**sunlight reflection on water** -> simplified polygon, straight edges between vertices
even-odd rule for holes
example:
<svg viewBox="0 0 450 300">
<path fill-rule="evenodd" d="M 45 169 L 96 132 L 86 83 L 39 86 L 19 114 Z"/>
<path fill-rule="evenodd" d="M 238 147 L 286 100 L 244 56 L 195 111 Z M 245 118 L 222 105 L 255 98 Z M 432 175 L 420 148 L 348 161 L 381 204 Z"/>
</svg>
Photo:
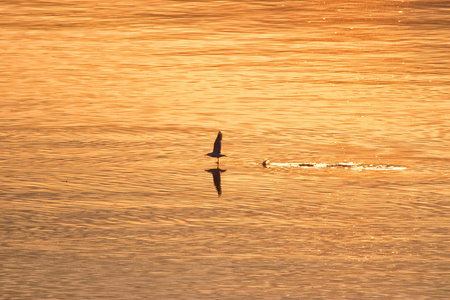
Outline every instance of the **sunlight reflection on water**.
<svg viewBox="0 0 450 300">
<path fill-rule="evenodd" d="M 447 220 L 449 128 L 447 46 L 443 41 L 450 39 L 445 3 L 387 1 L 364 2 L 347 0 L 327 2 L 224 1 L 205 3 L 186 1 L 129 2 L 114 5 L 105 1 L 84 1 L 3 3 L 0 71 L 3 75 L 0 119 L 2 150 L 0 154 L 2 265 L 5 275 L 0 278 L 3 296 L 15 298 L 142 298 L 225 299 L 248 298 L 445 298 Z M 210 152 L 218 129 L 224 134 L 220 166 L 204 154 Z M 271 169 L 261 166 L 265 158 L 273 161 Z"/>
</svg>

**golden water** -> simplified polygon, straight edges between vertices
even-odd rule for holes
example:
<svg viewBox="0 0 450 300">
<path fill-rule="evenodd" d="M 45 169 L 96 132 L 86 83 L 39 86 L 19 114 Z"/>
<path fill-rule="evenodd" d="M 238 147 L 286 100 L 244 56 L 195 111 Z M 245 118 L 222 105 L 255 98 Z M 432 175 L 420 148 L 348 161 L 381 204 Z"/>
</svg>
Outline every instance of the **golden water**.
<svg viewBox="0 0 450 300">
<path fill-rule="evenodd" d="M 1 267 L 0 292 L 5 299 L 358 299 L 437 299 L 449 296 L 448 224 L 450 130 L 449 123 L 449 4 L 443 1 L 154 1 L 1 1 L 0 6 L 0 143 L 0 210 Z M 387 164 L 407 167 L 398 171 L 342 168 L 263 168 L 260 164 L 265 158 L 279 164 L 302 163 L 329 164 Z M 221 172 L 216 170 L 215 158 L 203 156 L 211 150 L 218 130 L 223 132 Z M 221 197 L 214 183 L 220 173 Z"/>
</svg>

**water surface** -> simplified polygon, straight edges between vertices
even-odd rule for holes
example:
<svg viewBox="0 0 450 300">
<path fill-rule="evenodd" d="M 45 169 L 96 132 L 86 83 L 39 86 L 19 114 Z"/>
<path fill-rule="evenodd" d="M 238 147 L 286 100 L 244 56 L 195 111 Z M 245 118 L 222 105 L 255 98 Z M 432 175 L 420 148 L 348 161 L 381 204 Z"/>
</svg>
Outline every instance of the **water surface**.
<svg viewBox="0 0 450 300">
<path fill-rule="evenodd" d="M 306 299 L 317 298 L 384 299 L 436 299 L 449 297 L 448 247 L 449 143 L 449 5 L 443 1 L 287 1 L 129 1 L 125 3 L 85 0 L 79 1 L 3 1 L 0 5 L 0 77 L 0 143 L 1 274 L 0 283 L 3 297 L 15 299 L 215 299 Z M 396 165 L 407 169 L 381 170 L 345 168 L 297 168 L 291 163 L 337 164 L 342 163 Z M 222 152 L 227 155 L 216 168 L 215 159 L 205 156 L 212 148 L 218 129 L 224 133 Z M 265 169 L 259 164 L 265 159 L 288 166 Z"/>
</svg>

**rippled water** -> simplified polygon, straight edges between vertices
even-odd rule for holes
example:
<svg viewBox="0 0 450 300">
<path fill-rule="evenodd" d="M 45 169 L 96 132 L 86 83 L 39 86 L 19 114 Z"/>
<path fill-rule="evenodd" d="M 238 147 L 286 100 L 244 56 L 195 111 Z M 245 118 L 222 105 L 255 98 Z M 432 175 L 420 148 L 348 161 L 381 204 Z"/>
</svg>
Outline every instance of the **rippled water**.
<svg viewBox="0 0 450 300">
<path fill-rule="evenodd" d="M 449 4 L 444 1 L 172 1 L 1 1 L 0 6 L 0 118 L 0 210 L 1 267 L 0 290 L 4 299 L 283 299 L 340 298 L 363 299 L 437 299 L 449 296 L 448 217 L 450 128 L 449 123 Z M 397 169 L 331 168 L 297 168 L 291 164 L 325 165 L 343 164 L 401 166 Z M 218 130 L 224 132 L 220 167 L 206 154 L 211 151 Z M 269 158 L 278 167 L 264 168 L 260 163 Z"/>
</svg>

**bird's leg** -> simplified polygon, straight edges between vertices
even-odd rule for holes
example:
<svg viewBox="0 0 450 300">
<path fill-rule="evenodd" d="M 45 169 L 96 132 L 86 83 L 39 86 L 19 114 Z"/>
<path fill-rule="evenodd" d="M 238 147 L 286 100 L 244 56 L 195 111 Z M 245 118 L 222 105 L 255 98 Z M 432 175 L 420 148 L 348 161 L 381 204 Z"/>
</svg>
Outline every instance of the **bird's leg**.
<svg viewBox="0 0 450 300">
<path fill-rule="evenodd" d="M 217 158 L 217 162 L 215 163 L 219 164 L 219 158 Z"/>
</svg>

